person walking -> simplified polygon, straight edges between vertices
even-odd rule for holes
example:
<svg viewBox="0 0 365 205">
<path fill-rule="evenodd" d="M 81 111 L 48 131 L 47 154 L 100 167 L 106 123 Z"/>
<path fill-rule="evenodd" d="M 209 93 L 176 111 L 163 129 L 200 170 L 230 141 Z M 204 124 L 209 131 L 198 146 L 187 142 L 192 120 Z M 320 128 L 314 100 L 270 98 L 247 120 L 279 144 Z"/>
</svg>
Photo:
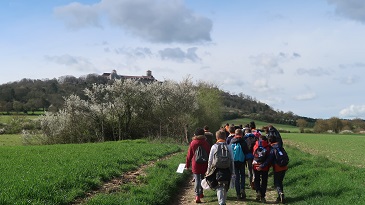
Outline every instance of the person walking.
<svg viewBox="0 0 365 205">
<path fill-rule="evenodd" d="M 261 164 L 265 162 L 269 154 L 270 150 L 267 139 L 265 135 L 262 135 L 256 143 L 254 147 L 253 153 L 254 157 L 253 163 L 254 179 L 254 185 L 256 192 L 256 199 L 257 201 L 261 201 L 262 203 L 266 203 L 266 192 L 267 188 L 268 178 L 269 165 L 265 166 L 261 166 Z"/>
<path fill-rule="evenodd" d="M 206 138 L 204 135 L 204 129 L 200 128 L 196 128 L 194 136 L 193 139 L 189 146 L 187 155 L 186 160 L 186 164 L 185 168 L 187 169 L 191 168 L 194 178 L 195 200 L 196 203 L 201 203 L 201 198 L 203 198 L 204 197 L 203 190 L 201 186 L 201 182 L 204 177 L 205 172 L 206 173 L 208 165 L 208 153 L 210 153 L 210 149 L 211 147 L 207 141 L 206 142 Z M 206 157 L 205 162 L 203 159 L 203 162 L 197 161 L 197 150 L 199 150 L 203 152 L 205 152 Z"/>
<path fill-rule="evenodd" d="M 235 135 L 232 139 L 230 143 L 231 146 L 234 154 L 234 158 L 235 176 L 236 176 L 235 181 L 235 187 L 237 198 L 238 199 L 244 199 L 246 198 L 245 187 L 245 157 L 248 153 L 248 148 L 246 142 L 243 137 L 243 134 L 242 129 L 236 129 L 235 131 Z"/>
<path fill-rule="evenodd" d="M 233 154 L 231 147 L 226 144 L 226 136 L 225 132 L 220 130 L 216 132 L 216 137 L 217 141 L 211 148 L 209 155 L 208 164 L 208 168 L 205 177 L 206 181 L 211 189 L 216 190 L 219 205 L 226 205 L 227 195 L 227 191 L 229 190 L 231 179 L 235 177 L 234 171 L 234 167 Z"/>
</svg>

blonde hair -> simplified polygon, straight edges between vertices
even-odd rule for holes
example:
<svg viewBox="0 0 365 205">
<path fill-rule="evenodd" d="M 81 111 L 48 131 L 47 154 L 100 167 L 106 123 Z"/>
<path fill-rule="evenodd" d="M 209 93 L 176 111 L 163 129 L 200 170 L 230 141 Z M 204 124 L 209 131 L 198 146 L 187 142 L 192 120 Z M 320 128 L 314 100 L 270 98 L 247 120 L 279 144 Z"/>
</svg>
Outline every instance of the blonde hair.
<svg viewBox="0 0 365 205">
<path fill-rule="evenodd" d="M 220 130 L 216 131 L 216 139 L 225 139 L 226 137 L 226 133 L 224 131 Z"/>
</svg>

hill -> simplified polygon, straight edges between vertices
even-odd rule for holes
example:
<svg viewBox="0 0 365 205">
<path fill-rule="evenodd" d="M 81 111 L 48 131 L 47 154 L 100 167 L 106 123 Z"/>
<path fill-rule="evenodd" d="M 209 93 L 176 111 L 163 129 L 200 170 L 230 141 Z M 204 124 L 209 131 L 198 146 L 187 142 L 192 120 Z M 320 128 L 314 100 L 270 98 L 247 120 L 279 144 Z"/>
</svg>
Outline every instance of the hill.
<svg viewBox="0 0 365 205">
<path fill-rule="evenodd" d="M 111 82 L 108 79 L 100 75 L 94 74 L 90 74 L 85 76 L 77 78 L 72 76 L 63 76 L 57 79 L 47 79 L 41 80 L 23 79 L 19 81 L 0 85 L 0 111 L 9 113 L 10 112 L 16 112 L 33 113 L 39 109 L 53 111 L 59 110 L 63 103 L 63 98 L 72 94 L 75 94 L 81 97 L 81 99 L 85 99 L 83 90 L 92 86 L 94 83 L 99 84 L 107 84 Z M 250 96 L 241 93 L 237 95 L 220 90 L 223 101 L 223 118 L 226 120 L 245 117 L 257 120 L 290 125 L 295 125 L 297 119 L 304 118 L 291 112 L 276 111 L 270 106 L 255 99 Z M 310 125 L 314 125 L 315 119 L 305 118 Z"/>
</svg>

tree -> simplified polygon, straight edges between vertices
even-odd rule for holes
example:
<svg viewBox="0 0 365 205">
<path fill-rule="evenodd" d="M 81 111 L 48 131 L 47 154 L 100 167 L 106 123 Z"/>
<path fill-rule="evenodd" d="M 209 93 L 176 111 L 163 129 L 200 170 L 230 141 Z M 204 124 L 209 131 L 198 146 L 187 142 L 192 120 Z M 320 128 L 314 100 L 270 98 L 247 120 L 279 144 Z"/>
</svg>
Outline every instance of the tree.
<svg viewBox="0 0 365 205">
<path fill-rule="evenodd" d="M 297 121 L 296 119 L 296 123 L 297 127 L 299 127 L 301 133 L 305 132 L 304 131 L 304 129 L 307 125 L 308 124 L 306 120 L 302 119 L 298 119 Z"/>
<path fill-rule="evenodd" d="M 343 126 L 342 122 L 339 118 L 335 117 L 333 117 L 328 120 L 329 129 L 336 133 L 339 133 L 341 130 Z"/>
<path fill-rule="evenodd" d="M 314 128 L 314 132 L 319 133 L 327 132 L 329 130 L 329 126 L 327 121 L 322 119 L 318 119 L 315 123 Z"/>
</svg>

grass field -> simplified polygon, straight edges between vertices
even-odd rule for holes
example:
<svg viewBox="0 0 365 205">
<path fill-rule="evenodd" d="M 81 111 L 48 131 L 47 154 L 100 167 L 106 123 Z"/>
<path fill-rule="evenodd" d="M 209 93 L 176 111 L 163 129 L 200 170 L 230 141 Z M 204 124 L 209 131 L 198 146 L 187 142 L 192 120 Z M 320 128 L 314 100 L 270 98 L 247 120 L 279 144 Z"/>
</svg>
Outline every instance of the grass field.
<svg viewBox="0 0 365 205">
<path fill-rule="evenodd" d="M 299 132 L 299 128 L 295 126 L 279 124 L 263 122 L 264 121 L 259 121 L 246 118 L 242 118 L 238 119 L 230 120 L 224 122 L 224 126 L 227 123 L 236 125 L 240 125 L 242 124 L 243 126 L 250 123 L 252 121 L 254 121 L 256 125 L 257 128 L 260 129 L 265 126 L 266 126 L 270 124 L 272 125 L 279 130 L 286 130 L 292 132 Z"/>
<path fill-rule="evenodd" d="M 137 140 L 135 141 L 127 141 L 87 144 L 54 145 L 44 146 L 4 146 L 0 147 L 0 159 L 1 163 L 0 170 L 0 204 L 69 204 L 74 198 L 82 196 L 87 191 L 96 188 L 105 180 L 118 176 L 127 171 L 135 169 L 148 161 L 157 159 L 175 152 L 181 151 L 180 147 L 176 145 L 167 144 L 147 143 L 146 141 Z"/>
<path fill-rule="evenodd" d="M 303 151 L 311 154 L 325 157 L 333 161 L 347 164 L 352 166 L 365 168 L 365 160 L 362 158 L 365 154 L 365 135 L 356 135 L 334 134 L 311 134 L 289 133 L 282 133 L 283 139 L 287 140 L 289 144 Z"/>
</svg>

